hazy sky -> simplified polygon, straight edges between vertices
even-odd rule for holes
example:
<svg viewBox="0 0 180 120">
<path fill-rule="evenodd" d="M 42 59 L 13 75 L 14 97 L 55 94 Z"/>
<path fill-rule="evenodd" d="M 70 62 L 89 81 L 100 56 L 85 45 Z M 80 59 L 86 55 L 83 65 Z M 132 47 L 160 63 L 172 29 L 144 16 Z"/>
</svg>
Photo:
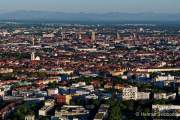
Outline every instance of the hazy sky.
<svg viewBox="0 0 180 120">
<path fill-rule="evenodd" d="M 127 12 L 132 13 L 136 12 L 137 13 L 142 12 L 171 13 L 180 13 L 180 0 L 0 0 L 0 10 L 3 11 L 7 11 L 26 10 L 34 10 L 51 11 L 70 12 Z"/>
</svg>

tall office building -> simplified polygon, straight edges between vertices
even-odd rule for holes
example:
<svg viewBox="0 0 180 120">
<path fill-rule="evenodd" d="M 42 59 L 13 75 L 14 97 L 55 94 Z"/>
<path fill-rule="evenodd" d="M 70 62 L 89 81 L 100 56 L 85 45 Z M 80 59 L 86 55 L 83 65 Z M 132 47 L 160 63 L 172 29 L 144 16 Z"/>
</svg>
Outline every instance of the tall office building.
<svg viewBox="0 0 180 120">
<path fill-rule="evenodd" d="M 96 40 L 96 33 L 93 31 L 92 30 L 91 40 L 94 41 Z"/>
</svg>

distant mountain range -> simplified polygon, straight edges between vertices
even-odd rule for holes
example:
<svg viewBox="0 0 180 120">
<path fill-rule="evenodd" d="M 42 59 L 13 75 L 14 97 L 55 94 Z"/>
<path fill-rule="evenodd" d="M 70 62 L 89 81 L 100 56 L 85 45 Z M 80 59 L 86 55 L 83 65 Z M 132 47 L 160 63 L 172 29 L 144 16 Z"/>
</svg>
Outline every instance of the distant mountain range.
<svg viewBox="0 0 180 120">
<path fill-rule="evenodd" d="M 106 13 L 73 13 L 55 12 L 37 11 L 14 11 L 16 12 L 11 12 L 5 13 L 0 12 L 0 20 L 27 20 L 32 21 L 30 20 L 37 21 L 35 20 L 52 21 L 117 21 L 115 22 L 120 21 L 180 21 L 180 13 L 178 14 L 174 14 L 156 13 L 122 13 L 118 12 Z"/>
</svg>

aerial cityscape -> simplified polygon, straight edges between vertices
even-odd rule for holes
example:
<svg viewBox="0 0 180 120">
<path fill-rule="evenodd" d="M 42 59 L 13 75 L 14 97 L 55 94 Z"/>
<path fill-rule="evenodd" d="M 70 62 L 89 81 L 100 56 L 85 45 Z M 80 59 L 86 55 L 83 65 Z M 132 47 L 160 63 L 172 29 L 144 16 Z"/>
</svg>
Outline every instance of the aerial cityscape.
<svg viewBox="0 0 180 120">
<path fill-rule="evenodd" d="M 176 120 L 180 120 L 180 19 L 180 1 L 176 0 L 172 1 L 164 0 L 150 1 L 134 0 L 131 4 L 122 0 L 116 0 L 102 3 L 102 0 L 92 2 L 84 0 L 78 0 L 75 2 L 68 0 L 50 1 L 46 0 L 39 2 L 34 0 L 30 1 L 16 0 L 10 2 L 6 0 L 0 0 L 0 6 L 1 10 L 0 15 L 0 120 Z M 155 6 L 148 7 L 150 4 Z"/>
</svg>

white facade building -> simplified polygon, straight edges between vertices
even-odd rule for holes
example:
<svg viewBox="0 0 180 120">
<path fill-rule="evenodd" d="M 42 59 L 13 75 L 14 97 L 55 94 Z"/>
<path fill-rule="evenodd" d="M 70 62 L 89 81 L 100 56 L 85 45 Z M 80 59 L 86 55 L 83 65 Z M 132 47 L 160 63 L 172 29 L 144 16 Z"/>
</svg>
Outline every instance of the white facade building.
<svg viewBox="0 0 180 120">
<path fill-rule="evenodd" d="M 154 93 L 154 99 L 158 99 L 156 100 L 161 99 L 166 99 L 166 93 Z"/>
<path fill-rule="evenodd" d="M 54 103 L 55 101 L 51 99 L 45 101 L 45 105 L 39 110 L 39 115 L 42 116 L 46 116 L 49 111 L 54 107 Z"/>
<path fill-rule="evenodd" d="M 175 79 L 175 77 L 170 75 L 166 76 L 157 76 L 155 79 L 156 82 L 161 81 L 174 81 Z"/>
<path fill-rule="evenodd" d="M 136 87 L 130 86 L 128 87 L 123 89 L 123 95 L 122 96 L 123 100 L 137 100 L 137 96 L 138 88 Z"/>
<path fill-rule="evenodd" d="M 175 99 L 176 97 L 176 93 L 154 93 L 154 99 L 158 100 L 161 99 Z"/>
<path fill-rule="evenodd" d="M 43 34 L 43 38 L 52 38 L 56 36 L 52 33 L 50 34 Z"/>
<path fill-rule="evenodd" d="M 130 87 L 123 88 L 122 99 L 125 100 L 146 100 L 150 98 L 150 92 L 138 92 L 138 88 L 137 87 L 129 86 Z"/>
<path fill-rule="evenodd" d="M 150 92 L 138 92 L 137 95 L 137 99 L 140 100 L 148 100 L 150 97 Z"/>
</svg>

